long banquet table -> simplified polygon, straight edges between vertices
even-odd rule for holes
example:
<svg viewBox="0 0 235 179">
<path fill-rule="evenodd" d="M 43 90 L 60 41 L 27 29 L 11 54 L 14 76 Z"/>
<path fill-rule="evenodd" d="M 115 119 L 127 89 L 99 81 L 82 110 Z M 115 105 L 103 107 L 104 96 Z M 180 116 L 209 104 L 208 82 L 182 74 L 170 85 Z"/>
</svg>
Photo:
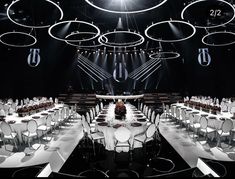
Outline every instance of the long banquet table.
<svg viewBox="0 0 235 179">
<path fill-rule="evenodd" d="M 189 113 L 194 113 L 194 122 L 200 122 L 200 120 L 201 116 L 205 115 L 207 117 L 208 121 L 208 126 L 217 130 L 221 129 L 223 123 L 225 119 L 231 119 L 233 122 L 233 128 L 235 128 L 235 120 L 233 118 L 233 114 L 232 114 L 229 112 L 221 112 L 217 114 L 213 114 L 208 112 L 202 111 L 194 108 L 188 107 L 190 106 L 185 106 L 184 103 L 176 103 L 172 104 L 172 106 L 174 110 L 177 108 L 183 109 L 184 108 L 185 108 L 188 116 Z"/>
<path fill-rule="evenodd" d="M 55 104 L 55 106 L 54 107 L 47 110 L 44 110 L 38 113 L 32 114 L 33 115 L 28 115 L 23 117 L 19 117 L 18 114 L 19 113 L 13 113 L 12 115 L 8 115 L 5 117 L 5 121 L 10 124 L 12 131 L 16 132 L 18 137 L 19 142 L 21 143 L 23 142 L 22 137 L 22 135 L 21 135 L 23 131 L 27 130 L 27 121 L 36 117 L 35 121 L 37 122 L 38 126 L 44 124 L 45 124 L 46 120 L 46 115 L 43 115 L 43 113 L 49 113 L 53 114 L 54 113 L 56 109 L 60 111 L 64 106 L 64 104 Z M 42 134 L 38 133 L 40 137 L 40 135 Z"/>
<path fill-rule="evenodd" d="M 125 105 L 127 110 L 127 112 L 125 120 L 119 120 L 115 119 L 114 108 L 115 110 L 115 104 L 109 104 L 108 106 L 103 109 L 95 119 L 96 121 L 95 128 L 96 130 L 104 133 L 105 141 L 105 148 L 110 151 L 115 149 L 114 148 L 116 139 L 115 140 L 114 132 L 119 128 L 117 127 L 123 126 L 127 128 L 131 131 L 131 136 L 129 140 L 131 147 L 135 148 L 140 147 L 142 147 L 142 144 L 136 141 L 134 141 L 134 136 L 145 132 L 147 128 L 147 121 L 145 116 L 132 105 L 131 104 L 127 104 Z M 129 149 L 126 147 L 121 147 L 116 149 L 118 153 L 122 151 L 127 152 Z M 96 122 L 100 120 L 101 119 L 105 119 L 101 122 Z M 102 124 L 106 124 L 107 125 L 102 125 Z"/>
</svg>

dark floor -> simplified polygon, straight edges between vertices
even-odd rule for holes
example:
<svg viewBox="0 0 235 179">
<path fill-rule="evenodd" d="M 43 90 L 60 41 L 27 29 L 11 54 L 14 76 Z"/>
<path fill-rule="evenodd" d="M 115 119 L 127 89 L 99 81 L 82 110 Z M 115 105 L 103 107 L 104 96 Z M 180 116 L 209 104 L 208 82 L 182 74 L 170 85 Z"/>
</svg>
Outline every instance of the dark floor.
<svg viewBox="0 0 235 179">
<path fill-rule="evenodd" d="M 110 176 L 117 176 L 117 173 L 121 171 L 126 171 L 126 169 L 133 170 L 137 172 L 140 177 L 152 176 L 153 175 L 163 174 L 168 172 L 174 172 L 186 169 L 190 169 L 190 167 L 183 159 L 171 146 L 161 135 L 161 148 L 158 144 L 160 143 L 151 142 L 147 144 L 146 151 L 147 151 L 146 155 L 142 148 L 134 149 L 131 156 L 128 152 L 115 153 L 111 151 L 104 150 L 104 147 L 97 143 L 96 146 L 96 156 L 94 157 L 92 148 L 90 144 L 87 145 L 86 141 L 81 141 L 80 144 L 74 150 L 59 172 L 74 175 L 79 175 L 79 173 L 88 169 L 94 168 L 106 172 Z M 172 160 L 173 164 L 170 161 L 166 161 L 161 158 L 166 158 Z M 157 159 L 153 157 L 157 155 L 159 158 Z M 148 159 L 152 158 L 151 163 Z M 132 175 L 129 172 L 128 176 Z"/>
</svg>

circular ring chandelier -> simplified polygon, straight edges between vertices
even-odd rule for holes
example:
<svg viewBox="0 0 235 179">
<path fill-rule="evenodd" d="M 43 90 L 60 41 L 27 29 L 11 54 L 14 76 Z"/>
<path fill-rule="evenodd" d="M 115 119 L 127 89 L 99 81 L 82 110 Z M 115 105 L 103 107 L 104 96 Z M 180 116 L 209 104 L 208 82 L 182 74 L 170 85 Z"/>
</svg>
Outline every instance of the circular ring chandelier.
<svg viewBox="0 0 235 179">
<path fill-rule="evenodd" d="M 98 42 L 103 45 L 109 47 L 115 48 L 117 47 L 124 48 L 135 47 L 142 44 L 145 40 L 143 36 L 141 34 L 134 32 L 133 32 L 129 30 L 130 31 L 116 31 L 108 32 L 103 34 L 98 38 Z M 130 42 L 120 42 L 122 43 L 114 42 L 109 42 L 109 40 L 108 36 L 111 35 L 116 35 L 119 34 L 124 34 L 133 35 L 138 38 L 139 38 L 138 40 Z"/>
<path fill-rule="evenodd" d="M 202 43 L 209 46 L 219 47 L 220 46 L 226 46 L 231 45 L 235 43 L 235 33 L 231 32 L 222 31 L 218 31 L 216 32 L 212 32 L 206 35 L 202 38 Z M 218 34 L 222 35 L 221 34 L 225 35 L 224 34 L 233 36 L 233 38 L 234 40 L 230 42 L 222 43 L 216 43 L 218 44 L 206 42 L 206 39 L 209 38 L 214 35 L 218 35 Z M 228 39 L 227 37 L 226 39 Z"/>
<path fill-rule="evenodd" d="M 145 33 L 146 37 L 147 37 L 152 40 L 160 42 L 180 42 L 188 39 L 192 37 L 196 32 L 196 28 L 191 24 L 187 22 L 176 20 L 168 20 L 166 21 L 162 21 L 157 23 L 153 23 L 153 24 L 146 28 Z M 153 28 L 158 25 L 164 24 L 165 23 L 180 23 L 185 25 L 191 28 L 192 30 L 192 34 L 189 35 L 189 36 L 179 39 L 169 39 L 171 40 L 165 39 L 161 39 L 152 37 L 149 33 L 149 31 Z"/>
<path fill-rule="evenodd" d="M 53 38 L 57 40 L 67 42 L 65 41 L 70 42 L 77 42 L 88 41 L 92 40 L 96 38 L 100 35 L 100 29 L 98 27 L 91 23 L 89 23 L 85 21 L 71 20 L 67 20 L 69 21 L 62 21 L 55 24 L 51 26 L 48 30 L 49 35 Z M 53 28 L 62 24 L 71 25 L 72 23 L 76 23 L 81 25 L 82 24 L 87 25 L 89 27 L 93 28 L 93 30 L 97 31 L 95 32 L 90 32 L 88 31 L 84 32 L 80 32 L 78 28 L 76 33 L 73 32 L 67 35 L 64 35 L 64 37 L 59 37 L 55 35 L 52 34 Z M 68 36 L 74 34 L 72 33 L 77 34 L 90 34 L 95 33 L 95 35 L 94 36 L 82 39 L 76 39 L 74 40 L 66 39 L 66 36 L 68 39 Z"/>
<path fill-rule="evenodd" d="M 223 26 L 231 22 L 235 17 L 235 10 L 234 6 L 227 2 L 228 1 L 222 0 L 216 0 L 216 1 L 213 0 L 213 2 L 217 2 L 215 1 L 222 3 L 226 4 L 230 8 L 233 10 L 233 15 L 228 21 L 218 25 L 204 26 L 206 25 L 195 25 L 197 24 L 193 25 L 198 28 L 214 28 L 218 27 Z M 208 0 L 197 0 L 189 4 L 182 10 L 181 14 L 181 18 L 184 20 L 190 21 L 185 18 L 185 13 L 189 7 L 190 7 L 198 3 L 209 2 Z M 221 10 L 218 9 L 214 10 L 212 9 L 210 13 L 210 15 L 215 17 L 220 14 L 221 15 Z M 197 10 L 200 11 L 200 9 Z M 229 13 L 224 13 L 227 14 Z M 219 14 L 217 14 L 218 12 Z"/>
<path fill-rule="evenodd" d="M 70 42 L 66 40 L 65 42 L 69 45 L 78 47 L 79 48 L 94 48 L 102 46 L 100 43 L 96 42 L 98 40 L 93 41 L 95 40 L 90 40 L 90 43 L 91 44 L 82 44 L 82 42 L 78 42 L 78 44 L 77 44 L 74 42 Z M 72 33 L 66 36 L 65 38 L 67 39 L 71 37 L 79 34 L 79 35 L 83 34 L 88 35 L 96 35 L 96 33 L 92 32 L 75 32 L 73 33 Z M 105 42 L 109 41 L 108 40 L 105 36 L 104 39 L 105 37 Z M 89 41 L 85 41 L 88 43 Z"/>
<path fill-rule="evenodd" d="M 85 0 L 88 4 L 99 10 L 106 12 L 113 13 L 125 14 L 129 14 L 140 13 L 149 11 L 159 7 L 168 1 L 166 0 L 162 0 L 162 2 L 160 2 L 150 7 L 141 9 L 131 10 L 128 11 L 128 8 L 125 12 L 125 10 L 113 10 L 103 7 L 99 6 L 101 5 L 96 5 L 94 2 L 94 0 L 93 1 L 89 0 Z M 120 0 L 119 4 L 120 3 L 124 3 L 126 2 L 121 2 L 125 0 Z M 113 3 L 112 1 L 111 3 Z M 103 4 L 105 4 L 104 2 Z M 125 7 L 126 9 L 126 6 Z"/>
<path fill-rule="evenodd" d="M 12 6 L 13 6 L 20 2 L 21 1 L 23 0 L 14 0 L 16 1 L 12 1 L 12 3 L 8 6 L 7 11 L 7 16 L 11 22 L 12 22 L 17 25 L 28 28 L 47 28 L 52 24 L 44 25 L 30 25 L 22 24 L 18 22 L 17 22 L 13 19 L 12 18 L 10 15 L 11 10 Z M 63 13 L 62 9 L 57 4 L 50 0 L 43 0 L 48 3 L 49 3 L 59 10 L 60 14 L 60 16 L 58 20 L 61 20 L 62 19 L 64 14 Z M 42 13 L 44 12 L 42 9 Z"/>
<path fill-rule="evenodd" d="M 37 40 L 33 35 L 23 32 L 19 32 L 15 31 L 13 32 L 7 32 L 0 35 L 0 42 L 4 44 L 5 45 L 13 47 L 25 47 L 34 46 L 32 45 L 36 44 Z M 19 44 L 7 42 L 5 41 L 7 37 L 8 39 L 10 35 L 11 36 L 16 36 L 14 35 L 18 35 L 24 38 L 28 38 L 27 42 L 28 41 L 32 41 L 31 42 L 27 44 L 22 44 L 24 43 L 20 44 L 19 42 Z M 19 39 L 18 37 L 17 39 Z M 29 40 L 30 39 L 32 40 Z"/>
<path fill-rule="evenodd" d="M 178 52 L 167 52 L 159 51 L 161 52 L 154 53 L 150 55 L 149 56 L 150 59 L 161 59 L 165 60 L 170 59 L 175 59 L 181 56 L 180 55 Z M 167 57 L 160 57 L 163 56 L 166 55 L 174 55 L 170 57 L 171 56 Z"/>
</svg>

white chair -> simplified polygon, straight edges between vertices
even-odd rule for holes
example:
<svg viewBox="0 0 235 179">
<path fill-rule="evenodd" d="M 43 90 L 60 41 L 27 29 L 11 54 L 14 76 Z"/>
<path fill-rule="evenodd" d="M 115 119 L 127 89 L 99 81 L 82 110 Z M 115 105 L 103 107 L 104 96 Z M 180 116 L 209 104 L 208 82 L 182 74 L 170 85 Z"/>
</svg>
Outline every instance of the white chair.
<svg viewBox="0 0 235 179">
<path fill-rule="evenodd" d="M 6 141 L 9 140 L 13 141 L 16 149 L 18 150 L 17 141 L 17 133 L 13 132 L 9 124 L 3 121 L 2 123 L 1 121 L 0 128 L 3 134 L 2 138 L 5 148 L 5 150 L 7 150 L 6 145 Z"/>
<path fill-rule="evenodd" d="M 184 109 L 181 111 L 182 123 L 186 128 L 186 130 L 189 129 L 190 122 L 189 117 L 187 114 L 186 109 Z"/>
<path fill-rule="evenodd" d="M 213 133 L 217 132 L 216 131 L 215 129 L 208 126 L 208 119 L 204 116 L 202 116 L 200 120 L 200 127 L 199 132 L 203 133 L 204 136 L 205 134 L 206 140 L 206 142 L 208 138 L 208 134 Z M 212 139 L 213 141 L 213 138 Z"/>
<path fill-rule="evenodd" d="M 92 109 L 93 113 L 92 120 L 94 120 L 96 115 L 95 108 L 93 107 Z"/>
<path fill-rule="evenodd" d="M 229 142 L 230 144 L 231 142 L 231 132 L 233 128 L 233 121 L 230 119 L 225 119 L 225 120 L 222 125 L 221 128 L 222 129 L 217 130 L 217 140 L 218 138 L 217 146 L 220 146 L 221 148 L 221 138 L 226 137 L 230 137 Z"/>
<path fill-rule="evenodd" d="M 103 109 L 104 105 L 103 107 L 103 102 L 100 102 L 100 110 L 104 110 Z"/>
<path fill-rule="evenodd" d="M 6 114 L 3 108 L 2 110 L 1 108 L 0 112 L 0 116 L 6 116 Z"/>
<path fill-rule="evenodd" d="M 134 139 L 134 140 L 139 142 L 143 144 L 142 145 L 146 146 L 145 145 L 146 143 L 152 140 L 154 140 L 154 135 L 156 131 L 156 127 L 155 124 L 151 124 L 151 126 L 150 124 L 144 134 L 140 134 L 135 136 Z"/>
<path fill-rule="evenodd" d="M 143 105 L 142 101 L 140 104 L 140 106 L 139 110 L 142 111 Z"/>
<path fill-rule="evenodd" d="M 130 130 L 125 127 L 119 127 L 114 133 L 115 141 L 114 150 L 116 153 L 117 149 L 117 148 L 122 147 L 120 148 L 126 147 L 124 148 L 128 147 L 128 151 L 130 152 L 130 157 L 131 155 L 132 148 L 129 140 L 131 136 L 131 134 Z"/>
<path fill-rule="evenodd" d="M 92 108 L 91 110 L 90 108 L 89 113 L 87 112 L 90 116 L 90 122 L 88 123 L 90 123 L 94 120 L 94 116 Z M 86 115 L 87 115 L 87 114 L 86 113 Z"/>
<path fill-rule="evenodd" d="M 93 148 L 94 156 L 96 155 L 95 148 L 95 143 L 93 142 L 100 140 L 104 140 L 104 134 L 101 132 L 96 132 L 92 133 L 91 130 L 90 126 L 89 125 L 86 120 L 85 121 L 83 115 L 82 118 L 83 119 L 82 123 L 84 130 L 85 134 L 86 132 L 87 137 L 91 139 L 92 140 Z"/>
<path fill-rule="evenodd" d="M 195 122 L 195 117 L 193 113 L 190 113 L 189 116 L 189 121 L 190 121 L 189 125 L 189 129 L 192 129 L 193 133 L 193 139 L 196 139 L 194 138 L 199 136 L 197 134 L 198 132 L 199 128 L 200 130 L 200 123 L 199 122 Z"/>
<path fill-rule="evenodd" d="M 147 114 L 147 118 L 150 120 L 152 110 L 153 109 L 149 108 Z"/>
<path fill-rule="evenodd" d="M 57 126 L 58 128 L 58 135 L 60 131 L 59 120 L 59 111 L 57 111 L 53 114 L 51 114 L 52 116 L 51 125 L 53 129 L 53 131 L 55 131 Z"/>
<path fill-rule="evenodd" d="M 155 121 L 156 115 L 154 110 L 151 115 L 150 121 L 153 123 L 155 122 L 154 119 Z"/>
<path fill-rule="evenodd" d="M 36 121 L 31 119 L 31 121 L 30 119 L 27 123 L 27 130 L 22 132 L 22 136 L 25 142 L 26 142 L 25 139 L 26 137 L 27 139 L 28 147 L 31 148 L 32 148 L 30 144 L 30 139 L 33 138 L 37 137 L 38 140 L 41 145 L 41 142 L 38 135 L 37 130 L 38 126 Z"/>
<path fill-rule="evenodd" d="M 46 122 L 43 124 L 39 126 L 38 126 L 37 130 L 42 132 L 42 136 L 46 135 L 44 136 L 46 136 L 45 138 L 43 137 L 44 140 L 48 142 L 51 141 L 52 137 L 48 137 L 48 133 L 51 131 L 52 125 L 51 127 L 52 116 L 50 115 L 49 114 L 46 118 Z"/>
</svg>

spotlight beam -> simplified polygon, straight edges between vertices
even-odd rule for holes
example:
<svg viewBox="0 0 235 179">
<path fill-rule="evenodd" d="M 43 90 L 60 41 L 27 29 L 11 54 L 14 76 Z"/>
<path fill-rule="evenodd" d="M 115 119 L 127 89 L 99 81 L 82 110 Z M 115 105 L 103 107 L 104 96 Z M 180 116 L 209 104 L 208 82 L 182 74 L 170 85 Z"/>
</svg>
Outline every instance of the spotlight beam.
<svg viewBox="0 0 235 179">
<path fill-rule="evenodd" d="M 137 75 L 136 74 L 142 71 L 144 71 L 142 70 L 146 68 L 144 67 L 151 65 L 152 62 L 156 62 L 156 59 L 152 59 L 150 60 L 139 67 L 131 73 L 129 75 L 130 78 L 134 78 L 132 77 Z"/>
<path fill-rule="evenodd" d="M 97 75 L 101 77 L 102 78 L 106 78 L 104 79 L 108 78 L 103 74 L 100 72 L 95 68 L 91 65 L 86 62 L 86 60 L 84 60 L 80 58 L 79 58 L 81 63 L 82 63 L 89 68 L 95 71 L 93 72 L 98 74 Z"/>
<path fill-rule="evenodd" d="M 84 69 L 79 65 L 76 65 L 84 72 L 91 78 L 96 82 L 99 82 L 92 76 Z"/>
<path fill-rule="evenodd" d="M 160 61 L 162 60 L 158 60 L 156 63 L 147 70 L 135 80 L 139 80 L 141 78 L 151 70 L 157 65 L 162 62 Z"/>
<path fill-rule="evenodd" d="M 150 76 L 157 70 L 162 66 L 161 64 L 151 72 L 150 71 L 150 75 L 149 73 L 145 78 L 140 81 L 143 82 Z"/>
<path fill-rule="evenodd" d="M 111 78 L 112 77 L 109 73 L 105 71 L 100 67 L 94 63 L 91 62 L 86 58 L 82 55 L 79 55 L 79 57 L 77 57 L 85 61 L 91 65 L 92 66 L 99 71 L 101 72 L 99 73 L 103 73 L 107 78 Z"/>
<path fill-rule="evenodd" d="M 80 64 L 81 65 L 87 69 L 88 71 L 101 80 L 104 80 L 99 76 L 98 76 L 89 68 L 83 64 L 78 60 L 78 64 L 79 62 Z"/>
<path fill-rule="evenodd" d="M 138 68 L 136 69 L 138 70 L 133 73 L 135 74 L 129 75 L 130 78 L 134 78 L 138 76 L 139 76 L 139 74 L 143 72 L 146 68 L 148 69 L 151 65 L 155 63 L 157 61 L 154 59 L 150 60 L 149 61 L 145 63 L 141 66 Z"/>
</svg>

